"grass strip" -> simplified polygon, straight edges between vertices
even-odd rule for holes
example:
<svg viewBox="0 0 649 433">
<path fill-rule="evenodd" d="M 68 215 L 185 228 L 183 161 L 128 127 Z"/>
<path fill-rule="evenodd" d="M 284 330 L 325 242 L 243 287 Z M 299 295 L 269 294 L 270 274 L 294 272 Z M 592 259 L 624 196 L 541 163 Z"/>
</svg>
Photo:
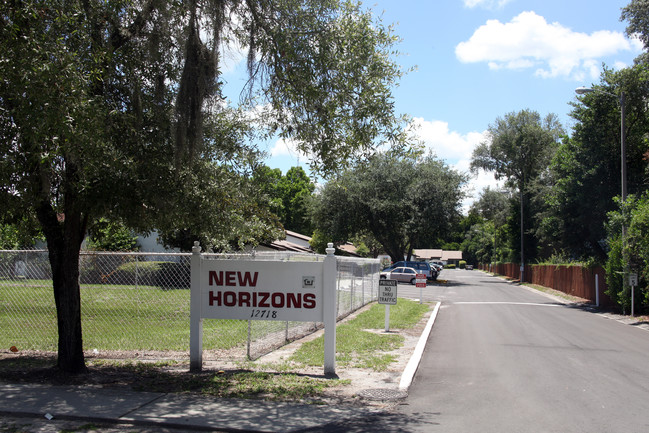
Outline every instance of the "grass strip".
<svg viewBox="0 0 649 433">
<path fill-rule="evenodd" d="M 384 329 L 385 321 L 385 305 L 374 304 L 371 308 L 348 322 L 337 327 L 336 338 L 336 359 L 341 365 L 356 368 L 370 368 L 376 371 L 384 371 L 397 359 L 394 355 L 387 353 L 401 347 L 404 341 L 404 337 L 397 334 L 381 334 L 370 331 Z M 421 304 L 407 299 L 399 298 L 396 305 L 390 307 L 390 328 L 394 330 L 410 328 L 416 325 L 430 308 L 429 304 Z M 310 366 L 324 366 L 324 335 L 305 343 L 290 356 L 289 361 Z"/>
</svg>

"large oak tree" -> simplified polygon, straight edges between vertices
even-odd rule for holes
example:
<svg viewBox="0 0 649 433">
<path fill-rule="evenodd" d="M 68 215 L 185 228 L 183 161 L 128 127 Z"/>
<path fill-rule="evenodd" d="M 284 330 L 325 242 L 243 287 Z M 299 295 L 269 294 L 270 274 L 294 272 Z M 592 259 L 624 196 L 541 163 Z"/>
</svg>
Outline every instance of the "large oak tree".
<svg viewBox="0 0 649 433">
<path fill-rule="evenodd" d="M 517 112 L 513 112 L 497 118 L 495 122 L 488 127 L 487 139 L 474 149 L 471 162 L 472 171 L 484 170 L 493 173 L 496 179 L 504 179 L 507 186 L 518 190 L 519 199 L 515 214 L 516 220 L 512 222 L 520 232 L 521 211 L 523 212 L 524 226 L 524 258 L 533 259 L 536 255 L 537 239 L 532 228 L 537 211 L 532 208 L 535 195 L 532 186 L 542 185 L 549 176 L 549 165 L 556 151 L 559 137 L 564 132 L 555 115 L 551 114 L 543 118 L 537 112 L 527 109 Z M 514 251 L 523 252 L 515 248 L 516 238 L 520 243 L 520 236 L 511 239 Z"/>
<path fill-rule="evenodd" d="M 58 322 L 58 367 L 67 373 L 84 371 L 78 258 L 81 244 L 90 226 L 101 217 L 122 220 L 132 228 L 172 230 L 179 228 L 201 233 L 213 243 L 248 240 L 270 235 L 274 226 L 273 219 L 254 197 L 255 189 L 246 166 L 256 159 L 257 150 L 244 144 L 251 121 L 241 113 L 226 107 L 221 96 L 220 49 L 223 42 L 235 42 L 248 50 L 249 83 L 244 103 L 264 105 L 268 111 L 263 118 L 268 129 L 296 142 L 301 151 L 312 156 L 314 169 L 330 173 L 349 158 L 371 153 L 378 141 L 396 141 L 403 128 L 393 111 L 391 89 L 402 72 L 393 60 L 395 36 L 369 13 L 362 11 L 357 3 L 334 0 L 191 0 L 181 2 L 166 0 L 8 0 L 0 5 L 0 190 L 3 219 L 32 217 L 39 222 L 48 244 Z"/>
<path fill-rule="evenodd" d="M 419 159 L 412 157 L 398 157 L 389 153 L 376 155 L 328 182 L 317 195 L 314 210 L 314 219 L 317 229 L 329 239 L 339 244 L 352 240 L 356 236 L 369 233 L 395 261 L 402 260 L 405 256 L 410 257 L 414 248 L 431 248 L 441 238 L 452 230 L 453 224 L 459 220 L 461 200 L 465 197 L 462 188 L 466 181 L 465 176 L 448 167 L 441 161 L 431 156 Z"/>
</svg>

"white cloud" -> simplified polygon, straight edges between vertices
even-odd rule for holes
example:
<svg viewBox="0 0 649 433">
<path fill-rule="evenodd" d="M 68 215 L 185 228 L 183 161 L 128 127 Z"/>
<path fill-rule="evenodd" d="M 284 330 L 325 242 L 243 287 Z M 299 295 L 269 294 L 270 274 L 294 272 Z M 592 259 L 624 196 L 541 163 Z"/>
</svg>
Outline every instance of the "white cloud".
<svg viewBox="0 0 649 433">
<path fill-rule="evenodd" d="M 464 0 L 464 5 L 469 8 L 480 7 L 487 9 L 501 8 L 505 6 L 506 4 L 511 2 L 513 0 Z"/>
<path fill-rule="evenodd" d="M 221 73 L 225 74 L 236 71 L 239 65 L 247 60 L 248 52 L 248 48 L 241 47 L 236 41 L 228 41 L 227 43 L 223 43 L 221 47 L 220 60 Z"/>
<path fill-rule="evenodd" d="M 485 140 L 485 132 L 471 132 L 464 135 L 450 129 L 447 122 L 437 120 L 429 121 L 419 118 L 414 118 L 413 122 L 416 127 L 416 134 L 422 141 L 427 149 L 431 150 L 451 167 L 461 172 L 469 174 L 470 163 L 474 148 Z M 502 183 L 495 180 L 492 173 L 480 172 L 476 175 L 472 175 L 467 186 L 467 197 L 462 204 L 463 213 L 467 213 L 471 205 L 478 197 L 482 190 L 488 186 L 497 189 L 502 187 Z"/>
<path fill-rule="evenodd" d="M 272 147 L 269 152 L 271 157 L 284 156 L 289 156 L 298 159 L 302 159 L 307 160 L 308 156 L 300 151 L 297 147 L 297 143 L 293 140 L 288 140 L 281 138 L 276 141 Z"/>
<path fill-rule="evenodd" d="M 523 69 L 536 68 L 535 72 L 537 76 L 547 78 L 560 76 L 581 79 L 586 76 L 593 78 L 599 77 L 599 59 L 623 51 L 640 51 L 639 44 L 634 40 L 628 40 L 621 32 L 599 31 L 589 34 L 576 32 L 558 23 L 549 23 L 541 16 L 532 11 L 520 13 L 508 23 L 502 23 L 497 20 L 490 20 L 475 31 L 468 41 L 462 42 L 456 46 L 456 55 L 459 60 L 466 63 L 486 62 L 491 69 Z"/>
<path fill-rule="evenodd" d="M 473 132 L 463 135 L 455 131 L 451 131 L 447 122 L 439 121 L 427 121 L 422 118 L 416 117 L 413 120 L 418 137 L 422 140 L 427 148 L 433 150 L 436 155 L 442 159 L 449 161 L 453 161 L 468 158 L 470 157 L 474 147 L 483 141 L 484 137 L 483 133 Z"/>
</svg>

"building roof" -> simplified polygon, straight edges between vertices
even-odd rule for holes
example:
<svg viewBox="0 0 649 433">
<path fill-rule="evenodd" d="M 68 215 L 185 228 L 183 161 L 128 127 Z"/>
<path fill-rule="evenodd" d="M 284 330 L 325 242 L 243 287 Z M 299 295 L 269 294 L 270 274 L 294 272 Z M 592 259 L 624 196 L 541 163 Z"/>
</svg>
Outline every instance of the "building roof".
<svg viewBox="0 0 649 433">
<path fill-rule="evenodd" d="M 281 240 L 276 240 L 270 243 L 262 244 L 266 247 L 273 250 L 282 251 L 289 251 L 303 253 L 313 253 L 313 251 L 309 245 L 310 237 L 293 231 L 285 230 L 286 236 L 287 239 Z M 290 241 L 294 239 L 294 242 Z"/>
<path fill-rule="evenodd" d="M 306 241 L 308 241 L 307 242 L 311 240 L 311 237 L 295 232 L 289 230 L 285 230 L 286 235 L 289 236 Z"/>
<path fill-rule="evenodd" d="M 341 245 L 337 247 L 338 249 L 351 256 L 360 257 L 356 251 L 357 251 L 357 249 L 352 243 L 348 242 L 346 243 Z"/>
<path fill-rule="evenodd" d="M 305 253 L 313 253 L 313 251 L 309 248 L 304 247 L 288 241 L 284 240 L 276 240 L 268 244 L 263 244 L 266 246 L 274 250 L 283 251 L 289 251 Z"/>
<path fill-rule="evenodd" d="M 412 255 L 420 259 L 426 260 L 441 259 L 443 250 L 441 249 L 414 249 Z"/>
<path fill-rule="evenodd" d="M 444 261 L 453 260 L 462 260 L 462 251 L 457 251 L 437 249 L 414 249 L 413 252 L 413 256 L 421 260 L 440 260 Z"/>
<path fill-rule="evenodd" d="M 443 251 L 441 260 L 447 260 L 445 261 L 452 260 L 462 260 L 463 256 L 461 251 Z"/>
</svg>

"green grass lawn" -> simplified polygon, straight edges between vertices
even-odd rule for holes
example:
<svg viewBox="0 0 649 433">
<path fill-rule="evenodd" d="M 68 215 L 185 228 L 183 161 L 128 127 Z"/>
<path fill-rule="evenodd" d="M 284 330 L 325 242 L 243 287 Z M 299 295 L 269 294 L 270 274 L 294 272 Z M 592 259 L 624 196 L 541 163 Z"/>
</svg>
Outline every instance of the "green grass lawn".
<svg viewBox="0 0 649 433">
<path fill-rule="evenodd" d="M 184 351 L 189 350 L 189 290 L 169 290 L 153 287 L 139 286 L 137 290 L 129 286 L 105 285 L 81 285 L 83 342 L 85 350 L 114 351 L 119 350 Z M 55 351 L 57 343 L 56 315 L 51 280 L 26 280 L 16 281 L 0 280 L 0 348 L 15 346 L 21 350 Z M 337 327 L 337 349 L 339 363 L 360 366 L 369 366 L 380 370 L 393 361 L 391 356 L 384 353 L 402 345 L 403 337 L 398 335 L 371 333 L 365 329 L 383 329 L 385 306 L 377 304 L 354 319 Z M 227 349 L 246 344 L 248 328 L 247 321 L 231 320 L 204 320 L 204 325 L 203 349 Z M 417 323 L 430 306 L 399 298 L 398 304 L 390 307 L 390 329 L 408 328 Z M 296 355 L 294 361 L 310 365 L 323 365 L 323 339 L 319 338 L 303 346 Z"/>
<path fill-rule="evenodd" d="M 128 286 L 81 285 L 83 338 L 85 350 L 163 350 L 186 351 L 189 347 L 189 290 L 169 290 L 140 286 L 137 291 Z M 3 280 L 0 284 L 0 347 L 7 348 L 15 346 L 22 350 L 56 350 L 57 339 L 56 315 L 51 280 L 23 280 L 18 282 Z M 225 349 L 246 343 L 248 322 L 232 320 L 204 320 L 204 349 Z"/>
</svg>

